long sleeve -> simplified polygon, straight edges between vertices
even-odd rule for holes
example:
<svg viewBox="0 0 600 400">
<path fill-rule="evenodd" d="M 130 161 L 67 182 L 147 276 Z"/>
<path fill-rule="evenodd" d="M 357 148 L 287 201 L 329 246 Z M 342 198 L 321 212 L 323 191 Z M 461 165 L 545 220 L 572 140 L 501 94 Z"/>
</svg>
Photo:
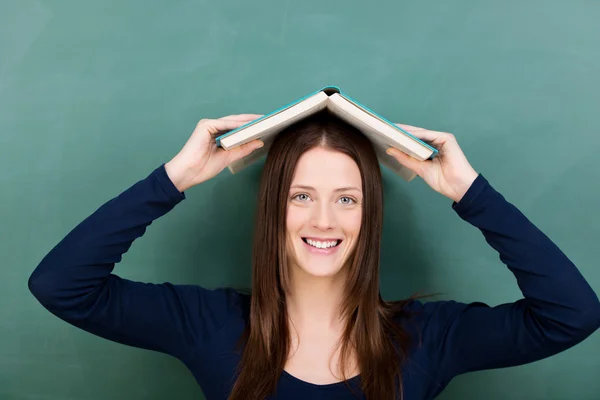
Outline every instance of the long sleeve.
<svg viewBox="0 0 600 400">
<path fill-rule="evenodd" d="M 200 346 L 212 338 L 223 324 L 236 300 L 235 293 L 232 289 L 207 290 L 199 286 L 143 283 L 123 279 L 112 273 L 114 267 L 128 250 L 135 239 L 143 235 L 152 221 L 166 214 L 185 198 L 185 194 L 179 192 L 168 176 L 163 163 L 147 177 L 104 204 L 77 226 L 45 256 L 29 278 L 29 289 L 44 307 L 63 320 L 86 331 L 113 341 L 137 347 L 164 352 L 182 359 L 189 353 L 190 348 Z"/>
<path fill-rule="evenodd" d="M 478 301 L 468 304 L 452 301 L 427 302 L 423 307 L 428 319 L 426 329 L 434 333 L 432 338 L 440 367 L 440 378 L 447 382 L 455 375 L 471 371 L 520 365 L 548 357 L 577 344 L 593 333 L 600 325 L 600 304 L 597 296 L 576 267 L 554 243 L 499 193 L 495 190 L 483 176 L 479 175 L 461 201 L 451 205 L 460 217 L 480 230 L 488 244 L 498 252 L 501 260 L 512 272 L 524 297 L 515 302 L 492 307 Z"/>
</svg>

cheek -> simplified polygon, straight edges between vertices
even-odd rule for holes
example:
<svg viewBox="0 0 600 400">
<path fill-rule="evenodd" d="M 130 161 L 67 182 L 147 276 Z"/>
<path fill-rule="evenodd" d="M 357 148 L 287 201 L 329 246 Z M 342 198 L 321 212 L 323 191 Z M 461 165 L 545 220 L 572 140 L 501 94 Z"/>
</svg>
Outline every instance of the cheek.
<svg viewBox="0 0 600 400">
<path fill-rule="evenodd" d="M 286 222 L 286 226 L 288 234 L 292 234 L 296 232 L 302 228 L 306 220 L 306 217 L 302 211 L 296 207 L 288 207 L 287 211 Z"/>
<path fill-rule="evenodd" d="M 353 211 L 348 213 L 341 219 L 343 230 L 348 234 L 350 234 L 357 238 L 360 230 L 361 224 L 362 215 L 360 210 Z"/>
<path fill-rule="evenodd" d="M 346 229 L 354 234 L 354 236 L 358 236 L 359 231 L 360 233 L 360 228 L 362 220 L 362 214 L 361 210 L 356 210 L 356 212 L 352 213 L 346 221 L 347 221 L 347 225 Z"/>
<path fill-rule="evenodd" d="M 286 223 L 286 252 L 289 257 L 294 257 L 295 251 L 295 247 L 300 244 L 294 241 L 297 237 L 298 232 L 302 230 L 306 220 L 306 216 L 304 214 L 301 209 L 292 206 L 287 208 Z"/>
</svg>

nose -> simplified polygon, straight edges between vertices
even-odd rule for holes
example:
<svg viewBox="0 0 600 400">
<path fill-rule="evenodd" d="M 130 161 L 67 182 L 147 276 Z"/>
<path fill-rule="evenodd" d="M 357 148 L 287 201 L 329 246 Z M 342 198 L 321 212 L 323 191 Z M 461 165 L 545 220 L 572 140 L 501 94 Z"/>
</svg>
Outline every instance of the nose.
<svg viewBox="0 0 600 400">
<path fill-rule="evenodd" d="M 311 222 L 312 226 L 321 230 L 329 230 L 335 228 L 335 216 L 333 211 L 326 202 L 321 203 L 317 203 L 313 210 Z"/>
</svg>

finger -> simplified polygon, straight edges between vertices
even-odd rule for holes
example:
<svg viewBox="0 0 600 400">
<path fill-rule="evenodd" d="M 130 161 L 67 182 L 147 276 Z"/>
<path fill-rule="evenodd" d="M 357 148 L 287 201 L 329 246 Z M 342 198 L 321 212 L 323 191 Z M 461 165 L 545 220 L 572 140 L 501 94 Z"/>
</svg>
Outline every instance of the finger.
<svg viewBox="0 0 600 400">
<path fill-rule="evenodd" d="M 397 149 L 393 148 L 389 148 L 386 152 L 388 154 L 401 164 L 421 176 L 422 166 L 422 161 L 417 160 L 401 151 Z"/>
<path fill-rule="evenodd" d="M 232 120 L 239 121 L 249 121 L 257 119 L 263 116 L 264 115 L 258 114 L 238 114 L 236 115 L 230 115 L 219 118 L 220 119 Z"/>
<path fill-rule="evenodd" d="M 228 151 L 230 154 L 228 164 L 230 164 L 240 159 L 245 157 L 250 154 L 254 151 L 264 146 L 263 142 L 259 140 L 254 140 L 241 146 L 240 146 Z"/>
<path fill-rule="evenodd" d="M 247 122 L 245 121 L 240 121 L 224 119 L 203 119 L 198 123 L 198 127 L 206 129 L 213 136 L 220 132 L 227 131 L 237 128 L 243 125 Z"/>
<path fill-rule="evenodd" d="M 450 135 L 446 132 L 435 131 L 413 126 L 401 124 L 395 124 L 409 133 L 418 138 L 427 141 L 436 141 L 434 140 Z"/>
</svg>

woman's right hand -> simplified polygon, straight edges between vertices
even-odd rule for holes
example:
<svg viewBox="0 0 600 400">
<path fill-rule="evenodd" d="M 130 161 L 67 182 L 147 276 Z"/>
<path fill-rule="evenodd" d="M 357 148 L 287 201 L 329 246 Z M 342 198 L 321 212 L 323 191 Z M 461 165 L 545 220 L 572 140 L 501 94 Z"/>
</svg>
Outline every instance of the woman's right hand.
<svg viewBox="0 0 600 400">
<path fill-rule="evenodd" d="M 216 146 L 215 138 L 221 134 L 239 127 L 262 116 L 257 114 L 242 114 L 226 116 L 218 119 L 201 119 L 192 134 L 182 149 L 172 160 L 165 164 L 167 174 L 179 191 L 182 192 L 215 176 L 232 163 L 244 157 L 253 151 L 263 146 L 263 141 L 255 140 L 227 151 Z"/>
</svg>

